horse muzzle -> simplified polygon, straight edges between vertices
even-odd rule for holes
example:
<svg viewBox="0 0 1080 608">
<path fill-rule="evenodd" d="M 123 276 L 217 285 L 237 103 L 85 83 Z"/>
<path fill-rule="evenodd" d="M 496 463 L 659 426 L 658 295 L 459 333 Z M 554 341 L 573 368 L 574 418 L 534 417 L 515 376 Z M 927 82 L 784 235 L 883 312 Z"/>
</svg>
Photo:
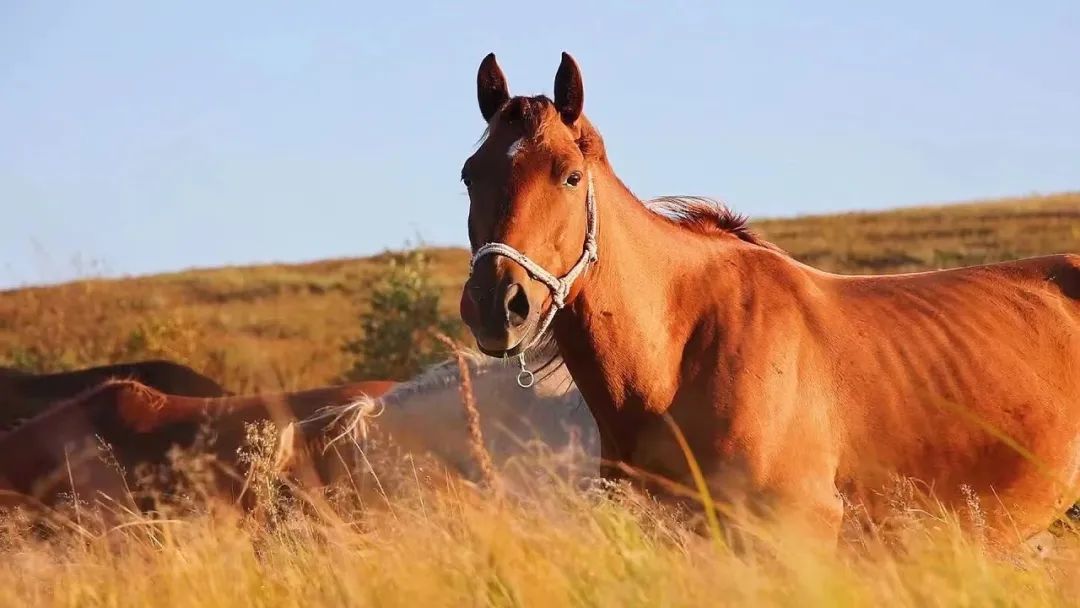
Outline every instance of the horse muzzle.
<svg viewBox="0 0 1080 608">
<path fill-rule="evenodd" d="M 532 301 L 526 284 L 517 281 L 511 275 L 494 282 L 495 288 L 485 285 L 473 278 L 469 279 L 463 288 L 460 305 L 461 317 L 473 335 L 481 352 L 492 357 L 506 357 L 515 356 L 530 346 L 535 337 L 538 306 Z"/>
</svg>

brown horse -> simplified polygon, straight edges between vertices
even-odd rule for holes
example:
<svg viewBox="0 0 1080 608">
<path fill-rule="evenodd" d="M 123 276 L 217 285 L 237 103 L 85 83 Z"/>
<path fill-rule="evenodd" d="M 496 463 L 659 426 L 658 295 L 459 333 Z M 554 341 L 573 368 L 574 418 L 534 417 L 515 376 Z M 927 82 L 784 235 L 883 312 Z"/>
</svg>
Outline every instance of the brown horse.
<svg viewBox="0 0 1080 608">
<path fill-rule="evenodd" d="M 84 497 L 101 491 L 118 500 L 117 488 L 132 488 L 137 480 L 133 474 L 141 464 L 168 464 L 168 452 L 175 446 L 190 448 L 201 425 L 211 430 L 214 438 L 209 448 L 217 463 L 228 469 L 224 475 L 216 475 L 220 495 L 239 499 L 244 484 L 237 452 L 247 441 L 247 424 L 269 419 L 282 427 L 288 422 L 312 417 L 321 407 L 345 405 L 365 396 L 377 396 L 393 387 L 395 382 L 360 382 L 291 393 L 204 398 L 165 394 L 132 380 L 111 380 L 72 399 L 53 406 L 0 440 L 0 454 L 18 454 L 17 458 L 0 459 L 0 483 L 46 504 L 53 504 L 75 485 Z M 114 463 L 103 463 L 95 449 L 97 443 L 105 443 Z M 77 473 L 78 479 L 68 479 L 68 470 Z M 123 476 L 110 466 L 119 463 Z M 77 451 L 81 455 L 74 463 L 70 460 Z"/>
<path fill-rule="evenodd" d="M 0 460 L 0 486 L 48 505 L 56 503 L 73 490 L 90 499 L 106 493 L 113 500 L 125 501 L 137 481 L 135 475 L 138 465 L 168 465 L 168 453 L 173 446 L 192 447 L 200 426 L 206 423 L 213 433 L 212 454 L 232 472 L 238 471 L 237 450 L 245 444 L 247 424 L 269 419 L 282 425 L 289 421 L 310 417 L 321 407 L 345 404 L 365 396 L 378 396 L 393 386 L 393 382 L 363 382 L 290 393 L 214 398 L 196 398 L 165 394 L 131 380 L 110 380 L 72 399 L 54 405 L 0 439 L 0 452 L 11 456 Z M 217 475 L 220 493 L 235 499 L 243 486 L 243 479 L 235 475 Z M 103 461 L 99 443 L 106 444 L 110 462 Z"/>
<path fill-rule="evenodd" d="M 9 430 L 41 412 L 56 402 L 72 398 L 110 379 L 131 379 L 166 393 L 199 397 L 217 397 L 229 394 L 218 383 L 186 366 L 166 360 L 147 360 L 87 368 L 74 371 L 42 374 L 31 374 L 8 368 L 0 368 L 0 431 Z"/>
<path fill-rule="evenodd" d="M 835 540 L 844 512 L 844 498 L 864 505 L 871 516 L 881 520 L 886 507 L 877 492 L 893 474 L 922 481 L 947 505 L 959 505 L 967 485 L 980 497 L 993 531 L 1004 540 L 1026 537 L 1046 526 L 1076 498 L 1080 465 L 1080 255 L 1060 255 L 951 270 L 884 276 L 839 276 L 807 267 L 751 233 L 742 218 L 703 198 L 666 198 L 645 205 L 615 176 L 598 130 L 584 117 L 582 76 L 574 60 L 565 53 L 555 79 L 554 97 L 511 97 L 493 54 L 483 60 L 477 78 L 479 107 L 488 126 L 485 139 L 464 165 L 462 176 L 470 197 L 468 231 L 474 254 L 472 272 L 462 291 L 461 313 L 483 351 L 494 356 L 519 356 L 549 330 L 600 428 L 603 458 L 690 485 L 689 467 L 666 417 L 675 422 L 716 494 L 761 512 L 808 524 Z"/>
</svg>

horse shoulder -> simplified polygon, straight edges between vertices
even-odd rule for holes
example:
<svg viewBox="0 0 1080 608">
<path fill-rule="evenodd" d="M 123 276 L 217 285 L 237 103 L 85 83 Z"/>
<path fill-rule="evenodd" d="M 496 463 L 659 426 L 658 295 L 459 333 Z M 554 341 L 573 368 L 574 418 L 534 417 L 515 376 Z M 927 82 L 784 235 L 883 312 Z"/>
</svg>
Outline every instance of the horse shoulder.
<svg viewBox="0 0 1080 608">
<path fill-rule="evenodd" d="M 835 461 L 835 396 L 828 372 L 830 319 L 834 314 L 833 294 L 824 275 L 779 253 L 750 245 L 737 245 L 736 272 L 726 276 L 727 284 L 717 284 L 714 289 L 726 291 L 724 298 L 713 298 L 719 305 L 702 316 L 701 326 L 690 341 L 702 355 L 685 358 L 697 365 L 706 356 L 711 357 L 707 391 L 678 394 L 671 413 L 686 427 L 693 427 L 688 438 L 693 443 L 692 435 L 721 436 L 714 458 L 727 470 L 737 461 L 751 484 L 788 476 L 797 477 L 786 463 L 802 460 L 809 466 L 827 470 Z M 805 458 L 792 458 L 793 452 L 823 454 L 822 461 L 811 463 Z M 706 409 L 700 405 L 703 400 L 710 404 Z"/>
</svg>

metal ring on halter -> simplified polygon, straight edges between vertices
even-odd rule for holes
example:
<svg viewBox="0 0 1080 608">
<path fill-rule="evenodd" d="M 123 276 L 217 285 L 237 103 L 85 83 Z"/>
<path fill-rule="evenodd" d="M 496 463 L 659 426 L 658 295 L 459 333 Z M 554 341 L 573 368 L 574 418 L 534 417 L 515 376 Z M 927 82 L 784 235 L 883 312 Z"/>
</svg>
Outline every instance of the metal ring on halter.
<svg viewBox="0 0 1080 608">
<path fill-rule="evenodd" d="M 535 383 L 535 378 L 534 373 L 527 369 L 524 353 L 520 353 L 518 357 L 521 369 L 517 377 L 517 383 L 522 388 L 531 388 Z"/>
<path fill-rule="evenodd" d="M 527 369 L 522 369 L 517 376 L 517 384 L 522 388 L 527 389 L 532 387 L 535 383 L 535 374 Z"/>
</svg>

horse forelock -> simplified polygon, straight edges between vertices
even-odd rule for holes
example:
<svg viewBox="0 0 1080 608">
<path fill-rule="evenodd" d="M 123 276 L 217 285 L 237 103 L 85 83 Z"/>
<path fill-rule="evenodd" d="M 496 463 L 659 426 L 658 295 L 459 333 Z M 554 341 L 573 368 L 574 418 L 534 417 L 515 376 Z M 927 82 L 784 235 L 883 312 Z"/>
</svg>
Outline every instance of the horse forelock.
<svg viewBox="0 0 1080 608">
<path fill-rule="evenodd" d="M 553 101 L 544 95 L 514 97 L 507 101 L 492 118 L 475 145 L 480 148 L 487 139 L 495 129 L 512 129 L 516 140 L 543 142 L 547 139 L 545 134 L 562 123 Z M 594 157 L 605 158 L 602 137 L 583 114 L 575 125 L 578 135 L 575 142 L 583 154 Z"/>
<path fill-rule="evenodd" d="M 522 138 L 530 139 L 536 136 L 542 129 L 542 118 L 545 106 L 553 107 L 553 102 L 544 95 L 532 97 L 515 97 L 508 100 L 492 118 L 485 128 L 474 147 L 480 147 L 490 136 L 494 129 L 507 127 L 515 129 Z"/>
<path fill-rule="evenodd" d="M 535 96 L 520 96 L 509 99 L 494 117 L 492 122 L 517 127 L 523 136 L 534 137 L 545 129 L 549 120 L 555 117 L 554 104 L 551 99 L 543 95 Z"/>
<path fill-rule="evenodd" d="M 661 196 L 645 202 L 646 207 L 652 212 L 685 228 L 704 234 L 725 234 L 733 236 L 745 242 L 766 248 L 786 255 L 786 252 L 774 244 L 762 238 L 750 228 L 748 216 L 734 211 L 722 202 L 711 198 L 699 196 Z"/>
</svg>

